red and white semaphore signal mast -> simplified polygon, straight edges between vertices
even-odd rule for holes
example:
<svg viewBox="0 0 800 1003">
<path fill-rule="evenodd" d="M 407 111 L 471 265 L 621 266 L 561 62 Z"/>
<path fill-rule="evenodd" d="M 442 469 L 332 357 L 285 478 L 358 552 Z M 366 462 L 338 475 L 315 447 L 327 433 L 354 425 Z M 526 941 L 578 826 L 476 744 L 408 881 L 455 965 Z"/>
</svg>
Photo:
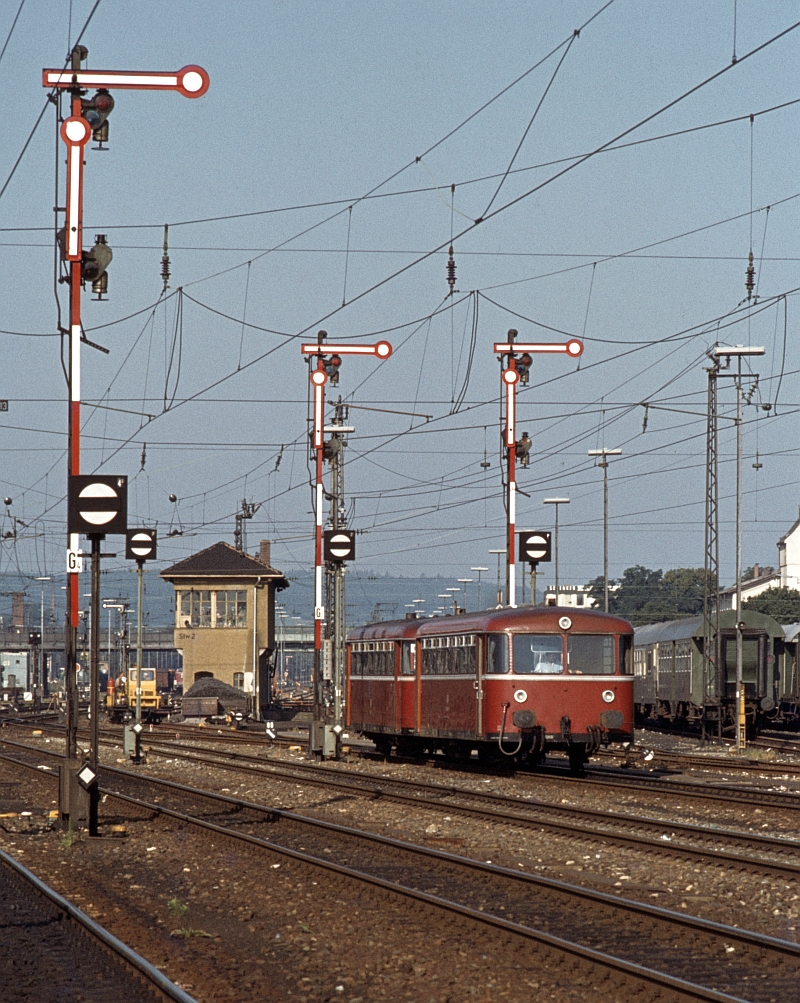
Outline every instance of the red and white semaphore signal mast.
<svg viewBox="0 0 800 1003">
<path fill-rule="evenodd" d="M 529 450 L 532 444 L 526 433 L 518 441 L 516 429 L 516 391 L 518 383 L 527 384 L 533 354 L 564 354 L 572 358 L 579 358 L 583 351 L 583 344 L 580 340 L 572 339 L 565 343 L 520 343 L 515 341 L 518 333 L 515 329 L 509 329 L 507 342 L 494 344 L 493 349 L 500 357 L 505 416 L 504 439 L 507 463 L 506 506 L 507 519 L 506 566 L 506 605 L 516 608 L 515 545 L 516 503 L 516 463 L 518 457 L 524 466 L 528 465 Z"/>
<path fill-rule="evenodd" d="M 321 716 L 322 642 L 322 630 L 326 615 L 323 596 L 323 512 L 324 494 L 323 490 L 325 386 L 329 379 L 336 384 L 343 356 L 371 356 L 381 361 L 388 359 L 392 353 L 392 345 L 386 341 L 369 344 L 326 343 L 327 332 L 319 330 L 316 343 L 301 344 L 301 350 L 309 365 L 309 377 L 313 393 L 313 425 L 311 436 L 315 459 L 315 485 L 314 502 L 315 524 L 314 635 L 314 718 L 310 744 L 311 750 L 325 749 L 324 740 L 316 732 L 325 726 Z"/>
<path fill-rule="evenodd" d="M 174 91 L 188 98 L 198 98 L 205 94 L 209 86 L 209 76 L 202 67 L 191 65 L 174 72 L 153 72 L 81 69 L 89 51 L 79 44 L 72 50 L 70 68 L 43 69 L 42 84 L 46 89 L 69 92 L 71 96 L 70 116 L 61 124 L 60 135 L 67 148 L 66 219 L 61 241 L 62 256 L 69 264 L 70 312 L 69 335 L 69 446 L 68 475 L 80 475 L 81 327 L 81 291 L 84 281 L 91 281 L 95 292 L 101 296 L 106 287 L 105 269 L 111 259 L 111 252 L 101 235 L 91 252 L 83 250 L 83 183 L 84 151 L 92 135 L 100 144 L 107 139 L 107 119 L 115 104 L 109 91 L 118 89 Z M 68 579 L 67 684 L 67 759 L 75 758 L 77 737 L 77 695 L 74 689 L 78 616 L 78 573 L 81 569 L 78 536 L 68 537 L 67 562 Z M 92 99 L 86 99 L 87 89 L 98 88 Z"/>
</svg>

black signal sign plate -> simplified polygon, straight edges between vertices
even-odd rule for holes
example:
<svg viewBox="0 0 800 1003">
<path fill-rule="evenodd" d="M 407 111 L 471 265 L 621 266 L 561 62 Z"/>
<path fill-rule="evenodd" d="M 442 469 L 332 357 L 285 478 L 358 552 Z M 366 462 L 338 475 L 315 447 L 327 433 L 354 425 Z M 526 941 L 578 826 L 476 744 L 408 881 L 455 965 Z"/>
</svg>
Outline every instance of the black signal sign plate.
<svg viewBox="0 0 800 1003">
<path fill-rule="evenodd" d="M 551 533 L 547 531 L 535 531 L 531 532 L 518 532 L 519 558 L 532 563 L 551 562 Z"/>
<path fill-rule="evenodd" d="M 127 476 L 77 475 L 69 477 L 68 490 L 68 533 L 73 534 L 80 534 L 88 536 L 125 535 L 127 528 Z"/>
<path fill-rule="evenodd" d="M 349 561 L 355 559 L 355 532 L 351 530 L 325 530 L 323 541 L 323 555 L 325 561 L 334 562 Z"/>
<path fill-rule="evenodd" d="M 157 559 L 157 531 L 153 529 L 133 529 L 126 532 L 126 559 L 140 561 Z"/>
</svg>

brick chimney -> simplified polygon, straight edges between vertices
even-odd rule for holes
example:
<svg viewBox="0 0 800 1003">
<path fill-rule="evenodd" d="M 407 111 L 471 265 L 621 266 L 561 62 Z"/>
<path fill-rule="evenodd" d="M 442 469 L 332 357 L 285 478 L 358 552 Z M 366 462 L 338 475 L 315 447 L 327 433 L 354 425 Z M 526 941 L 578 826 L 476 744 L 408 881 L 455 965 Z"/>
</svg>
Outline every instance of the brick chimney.
<svg viewBox="0 0 800 1003">
<path fill-rule="evenodd" d="M 756 579 L 760 577 L 760 572 L 759 565 L 755 564 L 753 568 L 753 578 Z"/>
<path fill-rule="evenodd" d="M 25 592 L 12 592 L 12 627 L 24 627 L 24 621 L 25 603 L 24 605 L 25 596 Z"/>
<path fill-rule="evenodd" d="M 271 566 L 270 562 L 271 554 L 271 540 L 260 540 L 259 559 L 264 565 Z"/>
</svg>

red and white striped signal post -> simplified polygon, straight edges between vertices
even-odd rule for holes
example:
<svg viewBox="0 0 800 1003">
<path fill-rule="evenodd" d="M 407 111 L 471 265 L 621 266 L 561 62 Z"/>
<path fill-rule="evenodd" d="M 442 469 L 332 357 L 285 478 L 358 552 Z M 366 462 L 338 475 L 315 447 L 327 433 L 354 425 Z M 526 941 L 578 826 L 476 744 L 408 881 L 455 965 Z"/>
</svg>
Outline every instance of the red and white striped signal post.
<svg viewBox="0 0 800 1003">
<path fill-rule="evenodd" d="M 67 148 L 66 215 L 61 254 L 69 264 L 70 309 L 69 344 L 69 443 L 68 476 L 80 475 L 80 439 L 81 289 L 84 282 L 102 274 L 112 255 L 102 240 L 100 255 L 83 251 L 83 183 L 84 151 L 93 134 L 100 143 L 107 138 L 106 119 L 115 105 L 109 91 L 119 89 L 174 91 L 188 98 L 201 97 L 209 88 L 209 76 L 202 67 L 191 65 L 172 73 L 81 69 L 89 50 L 79 45 L 72 50 L 70 69 L 43 69 L 42 83 L 45 88 L 69 92 L 71 96 L 71 115 L 61 124 L 60 135 Z M 74 760 L 77 750 L 77 695 L 75 675 L 79 613 L 78 574 L 83 568 L 79 553 L 79 535 L 68 535 L 67 561 L 68 583 L 68 629 L 66 635 L 66 678 L 67 712 L 66 718 L 67 760 Z M 61 816 L 70 814 L 71 786 L 68 780 L 62 787 Z M 97 94 L 89 101 L 83 97 L 88 88 L 98 88 Z M 104 286 L 95 289 L 102 293 Z"/>
<path fill-rule="evenodd" d="M 316 464 L 314 505 L 315 519 L 314 640 L 314 716 L 309 738 L 309 750 L 328 755 L 325 741 L 322 686 L 323 678 L 322 651 L 323 645 L 322 630 L 326 615 L 323 596 L 323 511 L 324 493 L 323 489 L 325 385 L 330 377 L 333 384 L 338 383 L 338 374 L 343 356 L 371 356 L 383 361 L 392 354 L 392 345 L 385 340 L 370 345 L 364 344 L 326 343 L 327 332 L 319 330 L 316 343 L 301 344 L 301 351 L 307 358 L 310 370 L 309 377 L 313 393 L 313 427 L 311 435 Z M 331 740 L 335 746 L 338 735 Z"/>
<path fill-rule="evenodd" d="M 494 344 L 493 351 L 500 356 L 505 416 L 504 443 L 506 448 L 507 470 L 507 487 L 506 502 L 507 524 L 506 551 L 506 605 L 516 608 L 515 549 L 516 498 L 516 464 L 518 456 L 526 467 L 531 441 L 523 431 L 521 439 L 517 440 L 516 423 L 516 392 L 518 383 L 527 384 L 533 354 L 563 354 L 576 359 L 584 352 L 581 340 L 572 339 L 565 343 L 520 343 L 515 341 L 518 332 L 514 329 L 509 329 L 507 342 Z"/>
</svg>

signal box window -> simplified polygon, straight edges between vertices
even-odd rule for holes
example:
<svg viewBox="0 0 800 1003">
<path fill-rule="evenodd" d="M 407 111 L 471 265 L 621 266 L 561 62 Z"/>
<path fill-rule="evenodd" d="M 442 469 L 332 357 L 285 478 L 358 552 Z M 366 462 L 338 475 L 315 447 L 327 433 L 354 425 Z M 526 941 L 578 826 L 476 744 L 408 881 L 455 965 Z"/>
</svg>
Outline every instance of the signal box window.
<svg viewBox="0 0 800 1003">
<path fill-rule="evenodd" d="M 206 590 L 193 590 L 180 592 L 180 627 L 210 627 L 212 623 L 211 616 L 211 592 Z"/>
<path fill-rule="evenodd" d="M 245 590 L 212 591 L 208 590 L 181 590 L 178 618 L 178 626 L 184 628 L 209 627 L 247 627 L 247 594 Z"/>
<path fill-rule="evenodd" d="M 234 672 L 233 675 L 233 687 L 242 690 L 244 689 L 244 672 Z"/>
<path fill-rule="evenodd" d="M 491 634 L 487 636 L 487 645 L 486 674 L 506 674 L 509 670 L 507 636 L 504 634 Z"/>
<path fill-rule="evenodd" d="M 245 627 L 247 623 L 247 598 L 245 590 L 236 590 L 234 591 L 216 591 L 215 596 L 215 610 L 216 614 L 215 623 L 217 627 Z"/>
<path fill-rule="evenodd" d="M 606 635 L 569 635 L 567 639 L 567 670 L 569 674 L 600 675 L 615 674 L 615 664 L 614 637 Z"/>
<path fill-rule="evenodd" d="M 513 637 L 513 669 L 516 674 L 561 674 L 563 670 L 563 643 L 561 635 L 540 635 L 518 634 Z"/>
</svg>

